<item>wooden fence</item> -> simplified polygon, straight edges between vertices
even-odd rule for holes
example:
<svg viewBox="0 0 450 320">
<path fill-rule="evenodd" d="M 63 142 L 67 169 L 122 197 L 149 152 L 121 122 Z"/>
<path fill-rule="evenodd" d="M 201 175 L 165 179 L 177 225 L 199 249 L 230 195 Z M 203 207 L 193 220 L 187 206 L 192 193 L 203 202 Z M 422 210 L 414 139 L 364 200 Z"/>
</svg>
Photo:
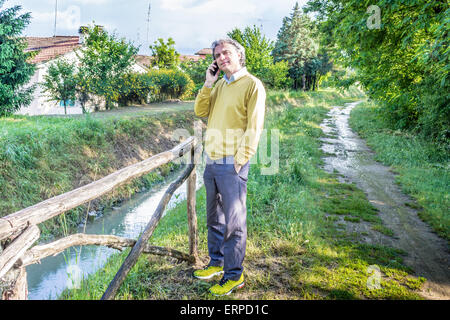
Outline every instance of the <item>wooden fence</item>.
<svg viewBox="0 0 450 320">
<path fill-rule="evenodd" d="M 196 190 L 196 174 L 195 167 L 199 159 L 201 144 L 192 136 L 170 150 L 156 155 L 135 164 L 128 166 L 89 184 L 21 210 L 0 219 L 0 287 L 1 299 L 27 299 L 28 291 L 26 271 L 25 266 L 37 263 L 45 257 L 57 254 L 72 246 L 87 245 L 102 245 L 122 250 L 128 247 L 133 247 L 103 295 L 101 299 L 113 299 L 127 275 L 142 253 L 172 256 L 194 264 L 198 263 L 197 240 L 197 221 L 195 208 Z M 182 157 L 190 152 L 190 162 L 185 170 L 176 181 L 171 184 L 163 196 L 158 206 L 138 240 L 109 235 L 74 234 L 48 244 L 32 246 L 40 238 L 40 231 L 37 225 L 69 210 L 101 196 L 130 180 L 146 174 L 162 165 Z M 189 254 L 174 249 L 150 246 L 148 241 L 156 227 L 172 195 L 187 179 L 187 211 L 189 231 Z"/>
</svg>

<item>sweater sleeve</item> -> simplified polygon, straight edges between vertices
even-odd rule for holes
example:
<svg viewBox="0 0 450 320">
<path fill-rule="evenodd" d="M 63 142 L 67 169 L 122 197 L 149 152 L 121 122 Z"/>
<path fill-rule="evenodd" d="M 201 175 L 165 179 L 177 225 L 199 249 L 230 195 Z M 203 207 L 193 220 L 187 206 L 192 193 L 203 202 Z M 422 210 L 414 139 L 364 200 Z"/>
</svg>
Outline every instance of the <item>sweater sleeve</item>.
<svg viewBox="0 0 450 320">
<path fill-rule="evenodd" d="M 195 114 L 199 117 L 205 117 L 209 116 L 210 109 L 211 105 L 211 93 L 213 89 L 203 86 L 200 90 L 195 100 L 194 109 Z"/>
<path fill-rule="evenodd" d="M 235 160 L 239 165 L 243 165 L 250 160 L 250 159 L 256 152 L 261 134 L 264 126 L 265 107 L 266 93 L 264 87 L 260 81 L 257 81 L 251 90 L 247 105 L 247 126 L 236 153 Z"/>
</svg>

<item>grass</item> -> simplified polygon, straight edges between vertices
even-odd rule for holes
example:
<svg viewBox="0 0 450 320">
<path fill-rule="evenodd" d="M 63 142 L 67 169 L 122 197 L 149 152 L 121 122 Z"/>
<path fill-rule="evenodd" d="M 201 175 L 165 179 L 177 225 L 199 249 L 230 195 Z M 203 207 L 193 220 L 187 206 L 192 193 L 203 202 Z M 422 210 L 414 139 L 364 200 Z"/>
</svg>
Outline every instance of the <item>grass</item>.
<svg viewBox="0 0 450 320">
<path fill-rule="evenodd" d="M 329 89 L 311 93 L 295 92 L 269 92 L 266 129 L 280 129 L 280 168 L 276 175 L 260 175 L 261 164 L 252 165 L 248 181 L 248 238 L 245 262 L 246 286 L 232 295 L 221 298 L 211 297 L 206 290 L 219 279 L 207 281 L 196 280 L 192 277 L 193 267 L 184 262 L 180 262 L 168 257 L 141 256 L 122 286 L 115 299 L 321 299 L 421 299 L 417 292 L 421 287 L 425 279 L 412 276 L 412 271 L 402 263 L 402 259 L 405 253 L 392 248 L 366 244 L 358 241 L 358 235 L 349 233 L 336 222 L 341 217 L 345 217 L 348 223 L 367 223 L 381 230 L 377 212 L 367 200 L 363 192 L 350 184 L 339 183 L 336 176 L 321 169 L 323 153 L 320 149 L 320 138 L 323 134 L 319 126 L 332 106 L 341 104 L 362 97 Z M 186 203 L 184 202 L 167 213 L 156 229 L 150 241 L 154 245 L 169 247 L 188 252 L 188 231 L 186 217 Z M 114 255 L 103 269 L 88 278 L 80 289 L 64 291 L 60 299 L 99 299 L 114 276 L 128 251 Z M 199 233 L 199 249 L 203 262 L 207 263 L 206 221 L 205 210 L 205 191 L 203 186 L 197 193 L 197 210 Z M 379 289 L 372 289 L 367 282 L 371 280 L 373 267 L 378 270 Z"/>
<path fill-rule="evenodd" d="M 378 106 L 372 102 L 366 102 L 357 106 L 351 113 L 350 124 L 359 135 L 366 139 L 368 144 L 376 153 L 376 160 L 392 167 L 397 174 L 396 180 L 404 192 L 410 195 L 415 201 L 405 204 L 410 207 L 419 210 L 419 216 L 425 221 L 442 237 L 450 241 L 450 175 L 449 166 L 450 154 L 447 146 L 436 144 L 407 132 L 389 129 L 388 126 L 378 114 Z"/>
</svg>

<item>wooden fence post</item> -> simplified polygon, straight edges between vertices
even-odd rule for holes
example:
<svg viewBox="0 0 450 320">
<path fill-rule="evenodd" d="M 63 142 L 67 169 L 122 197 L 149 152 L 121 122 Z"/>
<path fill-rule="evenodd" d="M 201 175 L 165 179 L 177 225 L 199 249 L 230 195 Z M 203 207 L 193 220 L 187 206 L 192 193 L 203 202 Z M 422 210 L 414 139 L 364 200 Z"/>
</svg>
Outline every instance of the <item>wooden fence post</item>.
<svg viewBox="0 0 450 320">
<path fill-rule="evenodd" d="M 13 267 L 17 260 L 21 258 L 23 254 L 27 251 L 40 236 L 40 229 L 35 225 L 31 225 L 20 234 L 1 252 L 0 259 L 0 286 L 2 286 L 0 294 L 0 299 L 5 300 L 26 300 L 28 295 L 27 277 L 25 267 L 15 268 Z"/>
<path fill-rule="evenodd" d="M 31 225 L 26 229 L 17 237 L 4 249 L 0 258 L 0 278 L 2 278 L 13 266 L 16 261 L 32 246 L 35 241 L 39 239 L 40 233 L 39 228 L 35 225 Z"/>
<path fill-rule="evenodd" d="M 196 206 L 196 164 L 198 159 L 197 156 L 197 147 L 195 144 L 191 151 L 191 162 L 194 166 L 192 172 L 188 178 L 187 183 L 187 212 L 189 232 L 189 253 L 193 258 L 193 264 L 196 265 L 199 263 L 198 250 L 198 240 L 197 225 Z"/>
</svg>

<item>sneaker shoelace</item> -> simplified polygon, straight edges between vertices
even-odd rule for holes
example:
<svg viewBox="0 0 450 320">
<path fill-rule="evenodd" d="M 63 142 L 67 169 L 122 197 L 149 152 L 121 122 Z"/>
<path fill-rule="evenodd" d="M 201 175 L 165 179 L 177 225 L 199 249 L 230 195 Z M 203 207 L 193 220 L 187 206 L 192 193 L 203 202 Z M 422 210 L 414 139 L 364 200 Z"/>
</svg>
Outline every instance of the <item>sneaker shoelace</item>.
<svg viewBox="0 0 450 320">
<path fill-rule="evenodd" d="M 219 286 L 224 286 L 225 284 L 228 280 L 229 279 L 222 278 L 219 282 Z"/>
</svg>

